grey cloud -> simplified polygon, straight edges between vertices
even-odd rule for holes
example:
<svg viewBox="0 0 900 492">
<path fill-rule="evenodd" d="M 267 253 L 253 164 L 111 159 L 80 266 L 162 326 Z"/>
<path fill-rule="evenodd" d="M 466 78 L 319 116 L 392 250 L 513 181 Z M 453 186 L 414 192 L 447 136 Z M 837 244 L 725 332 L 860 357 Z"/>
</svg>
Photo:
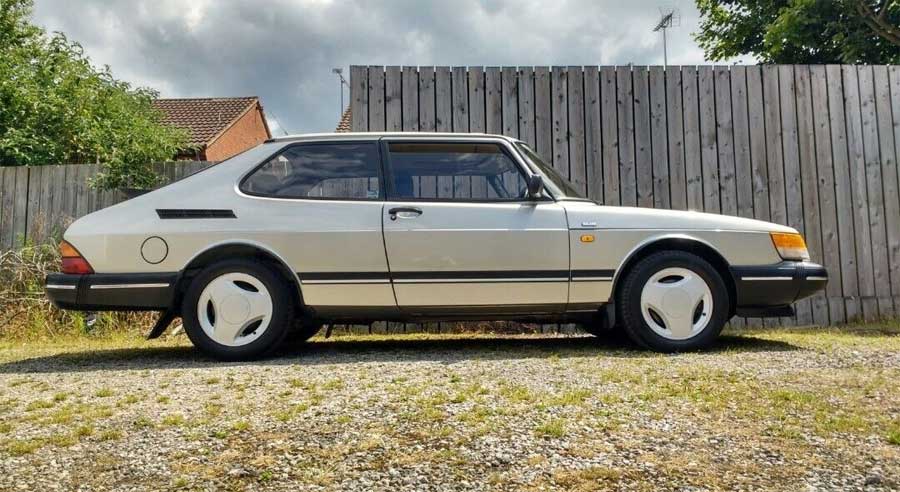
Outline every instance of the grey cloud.
<svg viewBox="0 0 900 492">
<path fill-rule="evenodd" d="M 663 61 L 659 35 L 650 31 L 658 15 L 658 3 L 646 0 L 622 1 L 461 0 L 453 1 L 272 0 L 268 1 L 233 0 L 195 1 L 38 0 L 34 20 L 49 29 L 63 31 L 72 39 L 81 42 L 96 64 L 109 64 L 117 76 L 139 85 L 152 86 L 168 97 L 199 97 L 259 94 L 270 116 L 276 116 L 292 132 L 331 131 L 338 118 L 338 85 L 330 68 L 357 64 L 426 65 L 517 65 L 658 64 Z M 671 33 L 669 41 L 670 63 L 701 64 L 704 58 L 689 34 L 696 28 L 697 14 L 692 2 L 681 0 L 682 25 Z"/>
</svg>

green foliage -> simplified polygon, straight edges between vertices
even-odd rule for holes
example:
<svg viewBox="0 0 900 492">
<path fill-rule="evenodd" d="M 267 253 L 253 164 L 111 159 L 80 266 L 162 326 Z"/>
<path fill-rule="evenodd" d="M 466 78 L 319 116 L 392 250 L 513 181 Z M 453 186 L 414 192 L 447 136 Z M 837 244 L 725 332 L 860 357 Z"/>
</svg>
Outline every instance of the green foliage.
<svg viewBox="0 0 900 492">
<path fill-rule="evenodd" d="M 900 63 L 900 1 L 894 0 L 696 0 L 701 16 L 700 29 L 694 36 L 710 60 L 721 60 L 750 55 L 765 63 L 806 64 L 817 63 L 856 63 L 883 64 Z"/>
<path fill-rule="evenodd" d="M 78 43 L 68 40 L 63 33 L 48 34 L 28 22 L 33 0 L 4 0 L 0 5 L 0 165 L 37 165 L 67 163 L 102 163 L 104 170 L 93 180 L 94 185 L 104 189 L 123 187 L 146 188 L 157 182 L 150 163 L 168 160 L 188 142 L 186 132 L 162 125 L 162 114 L 153 108 L 151 102 L 157 94 L 151 89 L 134 87 L 113 77 L 108 67 L 94 68 Z"/>
</svg>

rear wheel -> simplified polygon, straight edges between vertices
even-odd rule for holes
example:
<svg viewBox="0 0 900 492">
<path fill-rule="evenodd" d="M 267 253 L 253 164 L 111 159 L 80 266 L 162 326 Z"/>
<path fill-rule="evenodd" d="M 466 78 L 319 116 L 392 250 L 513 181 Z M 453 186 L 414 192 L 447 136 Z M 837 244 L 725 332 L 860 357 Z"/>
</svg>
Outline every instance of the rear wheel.
<svg viewBox="0 0 900 492">
<path fill-rule="evenodd" d="M 709 345 L 717 338 L 728 318 L 730 311 L 730 298 L 724 281 L 714 267 L 697 255 L 680 251 L 666 251 L 653 254 L 638 262 L 624 278 L 618 301 L 618 317 L 625 332 L 632 341 L 644 347 L 663 352 L 669 352 L 698 349 Z"/>
<path fill-rule="evenodd" d="M 284 282 L 279 274 L 266 264 L 242 259 L 219 262 L 207 267 L 191 282 L 182 304 L 182 315 L 187 335 L 198 349 L 216 358 L 224 360 L 244 360 L 262 356 L 274 348 L 284 339 L 293 316 L 294 306 L 289 293 L 291 287 Z"/>
</svg>

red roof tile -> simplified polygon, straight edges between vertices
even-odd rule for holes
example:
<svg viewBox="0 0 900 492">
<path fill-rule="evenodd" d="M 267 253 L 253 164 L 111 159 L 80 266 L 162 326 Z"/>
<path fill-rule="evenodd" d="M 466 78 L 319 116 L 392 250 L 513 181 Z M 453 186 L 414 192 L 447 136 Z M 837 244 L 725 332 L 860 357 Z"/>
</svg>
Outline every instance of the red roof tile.
<svg viewBox="0 0 900 492">
<path fill-rule="evenodd" d="M 336 128 L 335 132 L 339 133 L 348 132 L 352 132 L 352 116 L 350 107 L 346 107 L 348 108 L 343 112 L 340 120 Z"/>
<path fill-rule="evenodd" d="M 159 99 L 153 100 L 153 105 L 164 113 L 164 122 L 173 126 L 183 128 L 190 132 L 190 146 L 201 146 L 210 144 L 226 129 L 249 110 L 258 104 L 258 97 L 205 98 Z"/>
</svg>

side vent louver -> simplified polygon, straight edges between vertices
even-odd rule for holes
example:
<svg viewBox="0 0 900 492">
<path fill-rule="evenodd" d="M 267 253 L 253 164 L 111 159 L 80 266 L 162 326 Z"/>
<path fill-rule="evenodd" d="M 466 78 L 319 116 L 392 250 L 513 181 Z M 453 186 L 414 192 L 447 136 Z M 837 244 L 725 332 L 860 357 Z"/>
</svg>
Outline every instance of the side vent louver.
<svg viewBox="0 0 900 492">
<path fill-rule="evenodd" d="M 232 219 L 237 217 L 233 211 L 228 209 L 155 209 L 160 219 Z"/>
</svg>

